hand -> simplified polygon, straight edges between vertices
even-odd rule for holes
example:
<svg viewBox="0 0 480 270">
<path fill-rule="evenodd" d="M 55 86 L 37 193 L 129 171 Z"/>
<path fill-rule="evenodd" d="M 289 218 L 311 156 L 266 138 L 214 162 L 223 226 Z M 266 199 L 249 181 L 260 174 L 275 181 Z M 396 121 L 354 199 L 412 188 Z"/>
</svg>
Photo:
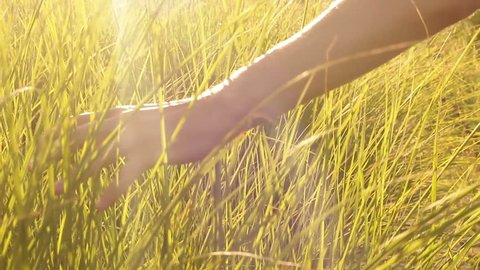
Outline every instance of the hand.
<svg viewBox="0 0 480 270">
<path fill-rule="evenodd" d="M 211 111 L 200 106 L 194 106 L 196 110 L 189 113 L 176 138 L 172 141 L 171 135 L 180 121 L 185 115 L 187 104 L 163 107 L 162 113 L 158 106 L 145 107 L 137 111 L 124 107 L 115 108 L 109 111 L 101 121 L 92 119 L 91 114 L 85 114 L 80 116 L 77 121 L 77 126 L 71 137 L 72 153 L 86 145 L 94 145 L 95 150 L 87 158 L 87 167 L 80 180 L 97 177 L 103 168 L 116 162 L 122 156 L 125 162 L 119 173 L 119 181 L 112 181 L 97 201 L 96 207 L 102 210 L 107 208 L 115 202 L 121 195 L 126 193 L 130 185 L 147 170 L 155 165 L 164 153 L 169 164 L 178 164 L 196 161 L 201 159 L 220 143 L 226 134 L 224 126 L 226 122 L 215 120 Z M 62 194 L 64 190 L 62 181 L 56 183 L 55 188 L 57 194 Z M 162 138 L 166 138 L 167 150 L 162 142 Z M 163 120 L 165 124 L 163 129 L 161 124 Z"/>
</svg>

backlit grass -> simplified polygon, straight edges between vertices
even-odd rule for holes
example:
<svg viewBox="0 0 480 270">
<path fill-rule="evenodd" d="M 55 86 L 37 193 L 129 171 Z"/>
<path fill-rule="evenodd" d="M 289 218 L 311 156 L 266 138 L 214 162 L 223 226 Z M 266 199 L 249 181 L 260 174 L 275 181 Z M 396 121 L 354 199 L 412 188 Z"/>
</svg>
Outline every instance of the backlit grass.
<svg viewBox="0 0 480 270">
<path fill-rule="evenodd" d="M 157 166 L 146 174 L 116 206 L 102 213 L 93 210 L 94 201 L 108 182 L 116 177 L 118 166 L 105 169 L 100 179 L 91 179 L 82 185 L 71 168 L 85 168 L 82 159 L 89 147 L 75 157 L 65 147 L 62 162 L 53 162 L 47 157 L 54 138 L 60 131 L 64 146 L 71 126 L 70 116 L 87 111 L 103 111 L 114 105 L 162 102 L 198 94 L 228 77 L 231 72 L 246 64 L 298 30 L 328 6 L 329 1 L 214 1 L 135 1 L 123 7 L 120 1 L 88 0 L 0 0 L 0 269 L 248 269 L 272 268 L 337 269 L 475 269 L 480 267 L 480 92 L 479 29 L 470 21 L 462 22 L 410 50 L 381 68 L 290 113 L 268 126 L 250 131 L 202 163 L 179 166 Z M 66 195 L 61 197 L 54 196 L 53 185 L 60 177 L 66 180 Z"/>
</svg>

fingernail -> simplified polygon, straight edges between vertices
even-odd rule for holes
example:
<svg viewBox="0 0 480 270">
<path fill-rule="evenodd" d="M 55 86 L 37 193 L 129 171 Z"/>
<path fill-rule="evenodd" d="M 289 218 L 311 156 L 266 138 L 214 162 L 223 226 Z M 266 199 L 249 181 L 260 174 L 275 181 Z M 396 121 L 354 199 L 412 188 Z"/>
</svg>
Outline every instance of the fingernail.
<svg viewBox="0 0 480 270">
<path fill-rule="evenodd" d="M 57 181 L 57 183 L 56 181 L 54 185 L 55 193 L 56 195 L 60 195 L 64 193 L 64 185 L 63 181 Z"/>
</svg>

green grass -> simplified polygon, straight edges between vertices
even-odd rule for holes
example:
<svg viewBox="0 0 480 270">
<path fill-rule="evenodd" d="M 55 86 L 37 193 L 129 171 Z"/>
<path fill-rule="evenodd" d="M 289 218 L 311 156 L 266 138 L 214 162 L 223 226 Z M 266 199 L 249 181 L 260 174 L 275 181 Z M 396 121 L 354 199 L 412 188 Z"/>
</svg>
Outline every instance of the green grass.
<svg viewBox="0 0 480 270">
<path fill-rule="evenodd" d="M 191 96 L 223 80 L 234 70 L 248 63 L 272 46 L 297 31 L 327 7 L 328 1 L 307 1 L 137 1 L 122 18 L 115 19 L 110 1 L 2 0 L 0 4 L 0 224 L 0 269 L 257 269 L 264 268 L 287 269 L 295 267 L 309 269 L 474 269 L 480 267 L 480 51 L 477 47 L 478 26 L 463 22 L 418 45 L 383 67 L 288 114 L 270 125 L 252 131 L 201 163 L 181 166 L 158 166 L 148 172 L 114 208 L 102 213 L 92 210 L 95 199 L 109 181 L 117 176 L 117 167 L 105 169 L 100 179 L 91 179 L 81 185 L 71 169 L 81 167 L 83 152 L 75 158 L 64 149 L 65 159 L 59 163 L 50 162 L 47 153 L 55 136 L 61 130 L 64 145 L 68 139 L 69 117 L 85 111 L 102 111 L 113 105 L 158 102 Z M 67 191 L 64 197 L 54 196 L 53 185 L 58 178 L 66 179 Z M 28 170 L 30 160 L 35 160 L 35 168 Z"/>
</svg>

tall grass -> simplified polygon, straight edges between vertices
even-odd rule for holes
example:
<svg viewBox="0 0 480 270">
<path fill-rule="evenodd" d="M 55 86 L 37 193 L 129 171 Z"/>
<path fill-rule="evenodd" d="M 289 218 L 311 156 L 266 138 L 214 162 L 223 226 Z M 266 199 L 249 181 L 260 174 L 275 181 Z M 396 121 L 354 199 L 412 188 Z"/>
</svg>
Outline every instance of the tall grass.
<svg viewBox="0 0 480 270">
<path fill-rule="evenodd" d="M 127 7 L 112 6 L 111 1 L 81 0 L 1 0 L 0 5 L 0 195 L 0 269 L 258 269 L 262 268 L 347 269 L 474 269 L 480 267 L 480 125 L 480 62 L 476 39 L 478 26 L 463 22 L 418 45 L 378 70 L 297 109 L 264 128 L 258 128 L 237 139 L 211 158 L 200 163 L 180 166 L 157 166 L 148 172 L 115 207 L 103 212 L 93 210 L 94 201 L 108 182 L 117 176 L 118 164 L 103 171 L 100 178 L 80 183 L 73 169 L 89 166 L 81 163 L 87 149 L 75 156 L 65 148 L 62 162 L 52 162 L 47 153 L 59 131 L 65 146 L 71 126 L 70 116 L 86 111 L 102 111 L 114 105 L 173 100 L 202 92 L 298 30 L 327 6 L 329 1 L 146 1 L 134 1 Z M 54 182 L 61 178 L 66 181 L 66 194 L 61 197 L 54 196 Z"/>
</svg>

